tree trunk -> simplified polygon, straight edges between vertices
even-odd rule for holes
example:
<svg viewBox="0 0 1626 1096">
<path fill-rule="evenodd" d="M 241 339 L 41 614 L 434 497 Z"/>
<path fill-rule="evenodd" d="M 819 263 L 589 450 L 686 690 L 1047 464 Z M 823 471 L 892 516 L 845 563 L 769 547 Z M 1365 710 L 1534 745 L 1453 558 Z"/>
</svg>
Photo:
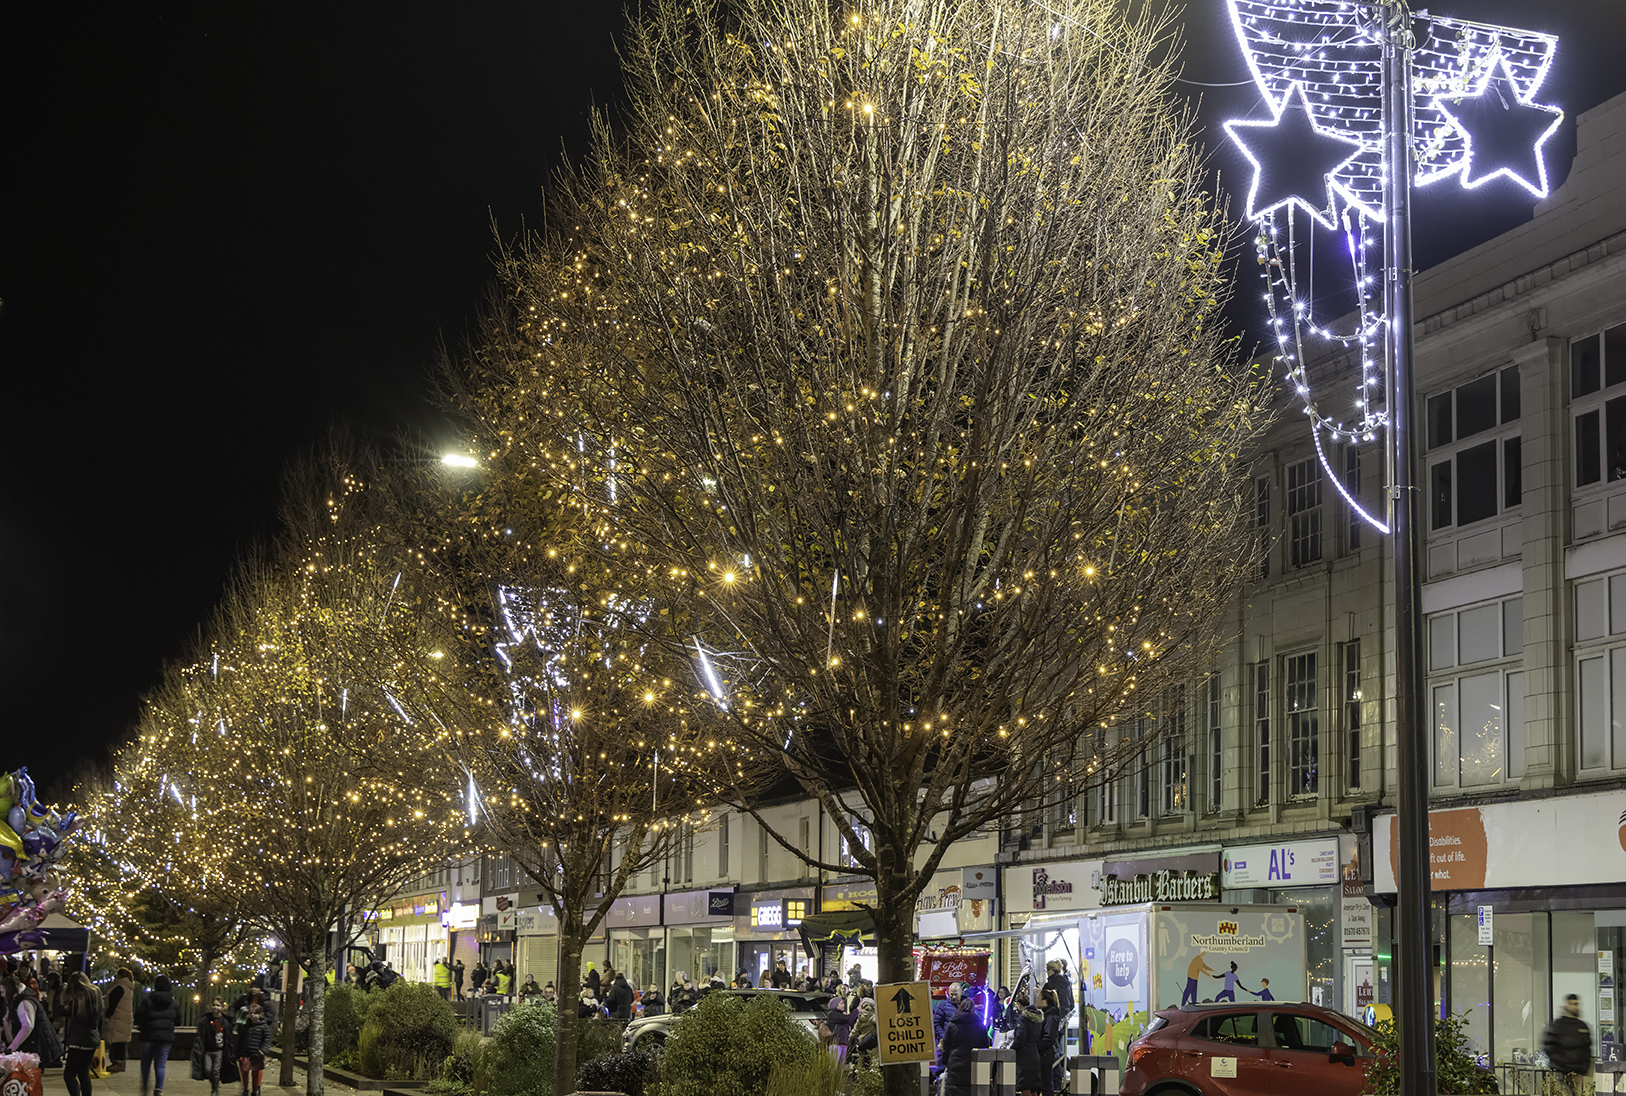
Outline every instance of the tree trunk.
<svg viewBox="0 0 1626 1096">
<path fill-rule="evenodd" d="M 307 1096 L 323 1096 L 324 1090 L 325 1035 L 324 1030 L 327 960 L 323 955 L 313 965 L 313 974 L 306 980 L 311 995 L 310 1008 L 310 1025 L 307 1083 Z"/>
<path fill-rule="evenodd" d="M 912 955 L 915 899 L 913 894 L 900 894 L 896 883 L 883 871 L 877 887 L 877 897 L 873 915 L 876 925 L 878 952 L 878 969 L 877 986 L 886 983 L 914 981 L 914 967 Z M 884 1096 L 920 1096 L 920 1066 L 917 1062 L 883 1067 L 882 1072 Z M 880 1046 L 875 1052 L 879 1062 Z"/>
<path fill-rule="evenodd" d="M 566 1094 L 575 1092 L 575 1077 L 577 1061 L 578 1006 L 584 931 L 577 925 L 568 930 L 561 924 L 557 972 L 558 1002 L 557 1034 L 553 1070 L 553 1093 Z"/>
<path fill-rule="evenodd" d="M 198 997 L 198 1011 L 200 1016 L 212 1006 L 216 991 L 211 982 L 211 975 L 217 956 L 214 951 L 205 949 L 202 953 L 196 977 L 196 993 Z"/>
<path fill-rule="evenodd" d="M 281 1087 L 294 1087 L 294 1057 L 296 1041 L 296 1027 L 298 999 L 298 980 L 296 964 L 290 962 L 284 964 L 283 983 L 283 999 L 281 1012 L 282 1052 L 278 1082 Z"/>
</svg>

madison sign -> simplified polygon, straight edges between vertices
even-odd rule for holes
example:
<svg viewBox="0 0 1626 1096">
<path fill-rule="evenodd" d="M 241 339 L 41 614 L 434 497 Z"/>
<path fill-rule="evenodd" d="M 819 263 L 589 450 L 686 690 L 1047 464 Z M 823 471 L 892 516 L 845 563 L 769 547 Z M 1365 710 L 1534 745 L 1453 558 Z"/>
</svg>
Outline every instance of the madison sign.
<svg viewBox="0 0 1626 1096">
<path fill-rule="evenodd" d="M 1108 875 L 1101 880 L 1101 903 L 1105 906 L 1158 902 L 1217 900 L 1220 893 L 1218 873 L 1182 872 L 1164 870 L 1123 879 Z"/>
</svg>

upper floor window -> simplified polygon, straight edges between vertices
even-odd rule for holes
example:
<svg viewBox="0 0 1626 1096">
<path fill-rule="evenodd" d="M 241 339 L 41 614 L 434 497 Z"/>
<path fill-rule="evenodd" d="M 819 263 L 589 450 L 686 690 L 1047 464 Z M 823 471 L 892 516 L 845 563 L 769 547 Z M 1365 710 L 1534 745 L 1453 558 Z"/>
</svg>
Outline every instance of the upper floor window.
<svg viewBox="0 0 1626 1096">
<path fill-rule="evenodd" d="M 1322 504 L 1322 480 L 1319 460 L 1313 457 L 1287 465 L 1287 512 L 1289 524 L 1290 559 L 1292 567 L 1301 567 L 1321 559 Z"/>
<path fill-rule="evenodd" d="M 1571 398 L 1577 487 L 1626 478 L 1626 325 L 1619 325 L 1604 332 L 1571 341 Z"/>
<path fill-rule="evenodd" d="M 1209 811 L 1215 812 L 1221 809 L 1223 784 L 1222 692 L 1221 679 L 1219 672 L 1214 672 L 1207 678 L 1206 699 L 1206 728 L 1207 750 L 1209 757 Z"/>
<path fill-rule="evenodd" d="M 1358 638 L 1342 645 L 1342 699 L 1347 752 L 1348 784 L 1349 789 L 1360 789 L 1362 776 L 1362 734 L 1361 644 Z"/>
<path fill-rule="evenodd" d="M 1587 770 L 1626 768 L 1626 644 L 1626 572 L 1575 583 L 1576 699 L 1581 768 Z"/>
<path fill-rule="evenodd" d="M 1518 427 L 1521 414 L 1518 369 L 1513 365 L 1427 399 L 1427 423 L 1430 530 L 1469 525 L 1519 505 L 1522 495 L 1522 449 Z"/>
<path fill-rule="evenodd" d="M 1284 690 L 1289 751 L 1288 764 L 1288 796 L 1314 795 L 1319 791 L 1318 772 L 1319 721 L 1316 682 L 1317 657 L 1314 651 L 1286 658 L 1284 672 Z"/>
<path fill-rule="evenodd" d="M 1166 815 L 1184 813 L 1190 808 L 1188 749 L 1186 733 L 1185 686 L 1174 686 L 1168 691 L 1163 718 L 1163 758 L 1161 812 Z"/>
<path fill-rule="evenodd" d="M 1253 665 L 1254 705 L 1254 743 L 1257 753 L 1256 805 L 1267 805 L 1271 799 L 1272 772 L 1271 761 L 1271 717 L 1270 661 L 1264 660 Z"/>
<path fill-rule="evenodd" d="M 1345 449 L 1344 486 L 1350 497 L 1359 502 L 1361 496 L 1361 451 L 1352 444 Z M 1362 527 L 1365 520 L 1353 505 L 1347 508 L 1346 546 L 1349 551 L 1358 550 L 1361 546 Z"/>
<path fill-rule="evenodd" d="M 1260 568 L 1258 577 L 1262 582 L 1270 576 L 1270 545 L 1269 532 L 1271 517 L 1271 485 L 1269 476 L 1257 476 L 1255 480 L 1255 508 L 1256 526 L 1260 531 Z"/>
<path fill-rule="evenodd" d="M 1434 787 L 1443 789 L 1466 788 L 1497 784 L 1523 776 L 1525 747 L 1523 707 L 1525 683 L 1520 665 L 1496 665 L 1523 657 L 1523 613 L 1521 596 L 1437 614 L 1428 619 L 1428 654 L 1433 712 Z"/>
</svg>

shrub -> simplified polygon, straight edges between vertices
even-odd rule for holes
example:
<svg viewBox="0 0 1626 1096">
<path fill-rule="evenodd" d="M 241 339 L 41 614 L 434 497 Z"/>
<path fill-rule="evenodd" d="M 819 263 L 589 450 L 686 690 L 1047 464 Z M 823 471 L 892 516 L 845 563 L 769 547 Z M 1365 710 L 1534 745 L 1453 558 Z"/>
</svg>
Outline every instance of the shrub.
<svg viewBox="0 0 1626 1096">
<path fill-rule="evenodd" d="M 784 1063 L 774 1064 L 763 1096 L 838 1096 L 841 1092 L 842 1068 L 833 1055 L 825 1051 L 809 1061 L 792 1066 Z"/>
<path fill-rule="evenodd" d="M 596 1018 L 577 1023 L 577 1057 L 578 1068 L 584 1063 L 609 1055 L 621 1053 L 623 1026 L 620 1022 Z M 586 1087 L 578 1083 L 578 1088 Z"/>
<path fill-rule="evenodd" d="M 341 1056 L 354 1057 L 360 1032 L 371 1004 L 370 995 L 349 985 L 339 984 L 329 988 L 325 994 L 324 1015 L 324 1049 L 327 1062 L 337 1064 Z"/>
<path fill-rule="evenodd" d="M 511 1008 L 498 1020 L 490 1042 L 475 1061 L 475 1090 L 485 1096 L 551 1096 L 553 1060 L 557 1031 L 557 1011 L 544 1001 Z"/>
<path fill-rule="evenodd" d="M 1463 1012 L 1437 1017 L 1435 1022 L 1436 1058 L 1436 1088 L 1438 1092 L 1469 1095 L 1498 1092 L 1495 1074 L 1480 1066 L 1467 1040 L 1466 1029 L 1467 1009 Z M 1368 1064 L 1366 1093 L 1376 1096 L 1391 1096 L 1400 1092 L 1399 1039 L 1397 1028 L 1393 1020 L 1379 1022 L 1372 1048 L 1380 1053 Z"/>
<path fill-rule="evenodd" d="M 793 1017 L 781 1002 L 768 995 L 753 996 L 748 1003 L 740 998 L 711 993 L 677 1020 L 664 1050 L 660 1068 L 660 1096 L 761 1096 L 776 1065 L 787 1071 L 801 1070 L 825 1053 L 811 1033 Z"/>
<path fill-rule="evenodd" d="M 452 1054 L 447 1057 L 441 1069 L 439 1078 L 428 1087 L 434 1091 L 448 1093 L 462 1092 L 476 1085 L 477 1077 L 481 1072 L 484 1053 L 482 1036 L 477 1032 L 460 1032 L 454 1045 Z"/>
<path fill-rule="evenodd" d="M 393 1080 L 426 1079 L 434 1075 L 452 1050 L 457 1030 L 452 1008 L 432 987 L 399 980 L 372 1001 L 358 1035 L 358 1062 L 361 1072 L 371 1077 Z"/>
<path fill-rule="evenodd" d="M 624 1052 L 599 1056 L 577 1067 L 577 1086 L 578 1090 L 621 1093 L 625 1096 L 644 1096 L 646 1082 L 650 1081 L 655 1057 L 647 1052 Z M 797 1096 L 808 1096 L 798 1091 Z"/>
<path fill-rule="evenodd" d="M 880 1067 L 872 1066 L 858 1068 L 849 1073 L 842 1096 L 883 1096 L 884 1086 Z"/>
</svg>

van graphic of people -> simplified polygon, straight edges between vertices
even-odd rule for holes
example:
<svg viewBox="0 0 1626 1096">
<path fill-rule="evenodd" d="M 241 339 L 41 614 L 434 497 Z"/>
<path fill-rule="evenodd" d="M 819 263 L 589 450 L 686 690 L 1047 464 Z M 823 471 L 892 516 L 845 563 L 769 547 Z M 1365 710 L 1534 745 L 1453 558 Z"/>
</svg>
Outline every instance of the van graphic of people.
<svg viewBox="0 0 1626 1096">
<path fill-rule="evenodd" d="M 1223 989 L 1215 995 L 1215 1001 L 1227 1000 L 1234 1003 L 1236 999 L 1236 990 L 1238 986 L 1237 971 L 1237 965 L 1234 961 L 1229 964 L 1229 969 L 1223 973 L 1215 974 L 1214 978 L 1223 980 Z M 1245 991 L 1251 992 L 1244 986 Z"/>
<path fill-rule="evenodd" d="M 1261 988 L 1255 995 L 1258 999 L 1266 1001 L 1273 1001 L 1274 998 L 1269 989 L 1269 978 L 1261 978 Z"/>
<path fill-rule="evenodd" d="M 1188 1003 L 1197 1004 L 1197 994 L 1198 978 L 1205 973 L 1215 977 L 1220 977 L 1219 973 L 1208 966 L 1206 962 L 1206 951 L 1200 951 L 1191 961 L 1188 965 L 1186 986 L 1180 1002 L 1182 1006 Z"/>
</svg>

